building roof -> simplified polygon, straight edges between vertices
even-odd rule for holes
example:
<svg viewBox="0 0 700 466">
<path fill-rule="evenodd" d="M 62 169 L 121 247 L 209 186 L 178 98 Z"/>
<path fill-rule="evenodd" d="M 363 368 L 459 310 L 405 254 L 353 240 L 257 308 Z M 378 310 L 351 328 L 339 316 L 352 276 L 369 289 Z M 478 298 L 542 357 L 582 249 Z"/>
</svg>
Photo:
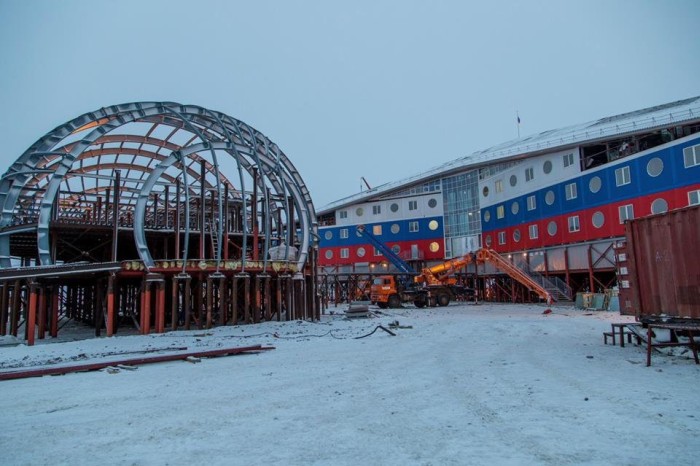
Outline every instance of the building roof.
<svg viewBox="0 0 700 466">
<path fill-rule="evenodd" d="M 372 199 L 420 182 L 469 168 L 475 168 L 495 162 L 518 158 L 545 150 L 553 150 L 583 143 L 667 126 L 674 123 L 683 123 L 694 120 L 700 120 L 700 96 L 690 98 L 570 126 L 543 132 L 502 143 L 440 165 L 410 177 L 387 183 L 333 202 L 318 210 L 319 214 L 328 213 L 342 207 Z"/>
</svg>

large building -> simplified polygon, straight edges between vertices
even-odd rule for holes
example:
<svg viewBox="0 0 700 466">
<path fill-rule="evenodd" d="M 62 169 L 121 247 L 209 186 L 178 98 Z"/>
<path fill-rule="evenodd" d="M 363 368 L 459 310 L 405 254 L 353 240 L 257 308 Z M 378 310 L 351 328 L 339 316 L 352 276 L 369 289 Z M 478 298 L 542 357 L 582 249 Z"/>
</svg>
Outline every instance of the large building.
<svg viewBox="0 0 700 466">
<path fill-rule="evenodd" d="M 331 203 L 318 211 L 320 240 L 319 265 L 326 274 L 368 273 L 393 270 L 390 263 L 355 228 L 361 224 L 377 238 L 417 269 L 468 253 L 482 247 L 493 249 L 530 270 L 562 281 L 574 291 L 597 290 L 613 287 L 616 283 L 614 245 L 623 235 L 626 220 L 700 203 L 700 96 L 542 133 L 507 142 L 453 161 L 415 176 L 380 186 Z M 495 270 L 471 266 L 467 271 L 482 276 L 497 275 Z"/>
</svg>

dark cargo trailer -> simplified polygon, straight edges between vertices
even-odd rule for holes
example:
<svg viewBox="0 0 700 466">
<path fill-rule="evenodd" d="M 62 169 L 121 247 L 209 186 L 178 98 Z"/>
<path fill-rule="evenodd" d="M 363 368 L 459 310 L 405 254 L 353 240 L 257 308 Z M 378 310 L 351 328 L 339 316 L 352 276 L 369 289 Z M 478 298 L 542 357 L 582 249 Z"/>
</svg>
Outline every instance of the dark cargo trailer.
<svg viewBox="0 0 700 466">
<path fill-rule="evenodd" d="M 620 312 L 627 315 L 635 315 L 639 320 L 672 319 L 678 318 L 700 320 L 700 205 L 636 219 L 627 222 L 625 226 L 625 240 L 616 244 L 616 254 L 619 292 Z"/>
</svg>

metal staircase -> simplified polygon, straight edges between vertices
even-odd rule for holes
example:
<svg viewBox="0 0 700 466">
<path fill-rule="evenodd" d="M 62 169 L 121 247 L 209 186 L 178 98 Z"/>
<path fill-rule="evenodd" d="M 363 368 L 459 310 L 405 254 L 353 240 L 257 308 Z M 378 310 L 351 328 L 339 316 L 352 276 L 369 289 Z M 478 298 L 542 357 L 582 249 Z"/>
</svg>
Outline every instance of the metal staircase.
<svg viewBox="0 0 700 466">
<path fill-rule="evenodd" d="M 536 272 L 530 270 L 526 263 L 522 262 L 512 262 L 502 256 L 497 252 L 491 249 L 480 249 L 477 253 L 477 261 L 489 261 L 497 268 L 522 284 L 546 301 L 548 304 L 554 301 L 560 302 L 565 301 L 571 301 L 571 289 L 564 282 L 559 279 L 554 277 L 548 278 Z"/>
</svg>

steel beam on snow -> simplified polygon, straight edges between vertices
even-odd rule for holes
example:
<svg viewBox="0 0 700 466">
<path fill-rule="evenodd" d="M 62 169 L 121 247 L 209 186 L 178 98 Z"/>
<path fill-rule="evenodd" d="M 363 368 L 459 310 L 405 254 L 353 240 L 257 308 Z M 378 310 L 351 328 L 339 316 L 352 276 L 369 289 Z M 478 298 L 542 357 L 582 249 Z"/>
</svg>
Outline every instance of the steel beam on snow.
<svg viewBox="0 0 700 466">
<path fill-rule="evenodd" d="M 209 357 L 225 356 L 246 353 L 253 353 L 275 349 L 275 347 L 256 345 L 256 346 L 228 348 L 204 351 L 198 351 L 182 353 L 119 360 L 105 361 L 94 363 L 81 364 L 59 367 L 47 367 L 36 369 L 0 372 L 0 380 L 8 380 L 49 375 L 62 375 L 77 372 L 83 372 L 97 370 L 112 366 L 125 365 L 131 366 L 180 360 L 184 360 L 190 357 L 204 358 Z"/>
</svg>

